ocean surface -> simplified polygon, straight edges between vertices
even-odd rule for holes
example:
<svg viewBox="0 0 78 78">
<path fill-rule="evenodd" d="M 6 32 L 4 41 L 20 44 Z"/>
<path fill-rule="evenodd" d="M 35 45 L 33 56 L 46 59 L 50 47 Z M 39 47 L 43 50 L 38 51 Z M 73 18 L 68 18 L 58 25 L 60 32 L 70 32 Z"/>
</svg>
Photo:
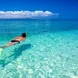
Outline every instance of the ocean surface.
<svg viewBox="0 0 78 78">
<path fill-rule="evenodd" d="M 6 44 L 11 41 L 11 39 L 17 36 L 19 36 L 24 32 L 28 33 L 27 34 L 27 37 L 25 41 L 15 45 L 8 47 L 4 49 L 1 56 L 0 57 L 0 78 L 78 78 L 78 20 L 51 20 L 35 19 L 16 19 L 18 20 L 11 19 L 13 20 L 7 19 L 9 20 L 0 20 L 0 46 L 2 46 Z"/>
</svg>

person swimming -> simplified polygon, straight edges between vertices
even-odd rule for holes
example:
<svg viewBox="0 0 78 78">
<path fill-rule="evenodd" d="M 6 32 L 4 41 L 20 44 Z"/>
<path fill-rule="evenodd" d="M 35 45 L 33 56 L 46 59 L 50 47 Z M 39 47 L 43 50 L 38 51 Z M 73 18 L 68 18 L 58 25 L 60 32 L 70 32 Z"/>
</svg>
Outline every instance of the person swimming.
<svg viewBox="0 0 78 78">
<path fill-rule="evenodd" d="M 7 44 L 1 47 L 1 48 L 5 48 L 16 44 L 22 42 L 20 41 L 24 41 L 26 38 L 26 33 L 22 33 L 22 36 L 17 36 L 19 37 L 14 38 Z"/>
</svg>

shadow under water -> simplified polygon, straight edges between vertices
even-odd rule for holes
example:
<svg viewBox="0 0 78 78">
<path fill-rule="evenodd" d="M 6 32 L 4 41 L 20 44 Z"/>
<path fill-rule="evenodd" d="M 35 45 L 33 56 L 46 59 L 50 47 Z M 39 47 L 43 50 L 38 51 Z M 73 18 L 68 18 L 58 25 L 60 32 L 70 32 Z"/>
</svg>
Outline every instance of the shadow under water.
<svg viewBox="0 0 78 78">
<path fill-rule="evenodd" d="M 3 68 L 8 64 L 12 62 L 12 61 L 16 59 L 21 55 L 23 51 L 31 48 L 33 46 L 30 44 L 22 44 L 24 45 L 19 46 L 21 47 L 15 48 L 13 52 L 15 52 L 13 54 L 9 56 L 4 59 L 0 60 L 0 66 L 1 64 Z M 8 61 L 7 62 L 7 60 L 8 60 Z"/>
</svg>

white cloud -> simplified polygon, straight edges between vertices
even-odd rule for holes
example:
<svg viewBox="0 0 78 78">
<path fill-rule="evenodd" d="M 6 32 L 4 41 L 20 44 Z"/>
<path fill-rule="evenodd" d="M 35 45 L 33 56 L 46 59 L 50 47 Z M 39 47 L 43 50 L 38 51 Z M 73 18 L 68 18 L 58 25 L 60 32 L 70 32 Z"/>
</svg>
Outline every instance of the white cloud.
<svg viewBox="0 0 78 78">
<path fill-rule="evenodd" d="M 58 16 L 58 13 L 53 13 L 49 11 L 0 11 L 0 19 L 14 19 L 12 18 L 16 19 L 14 18 L 21 18 L 19 19 L 24 18 L 40 18 L 54 16 Z"/>
</svg>

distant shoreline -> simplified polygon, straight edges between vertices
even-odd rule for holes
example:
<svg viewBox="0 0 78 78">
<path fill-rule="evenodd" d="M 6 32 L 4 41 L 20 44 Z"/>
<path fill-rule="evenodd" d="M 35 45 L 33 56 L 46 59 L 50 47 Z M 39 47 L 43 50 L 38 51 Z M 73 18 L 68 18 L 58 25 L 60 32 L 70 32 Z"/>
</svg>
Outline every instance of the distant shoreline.
<svg viewBox="0 0 78 78">
<path fill-rule="evenodd" d="M 47 20 L 58 21 L 78 21 L 78 19 L 21 19 L 15 18 L 17 19 L 13 18 L 15 19 L 0 19 L 1 20 Z"/>
</svg>

